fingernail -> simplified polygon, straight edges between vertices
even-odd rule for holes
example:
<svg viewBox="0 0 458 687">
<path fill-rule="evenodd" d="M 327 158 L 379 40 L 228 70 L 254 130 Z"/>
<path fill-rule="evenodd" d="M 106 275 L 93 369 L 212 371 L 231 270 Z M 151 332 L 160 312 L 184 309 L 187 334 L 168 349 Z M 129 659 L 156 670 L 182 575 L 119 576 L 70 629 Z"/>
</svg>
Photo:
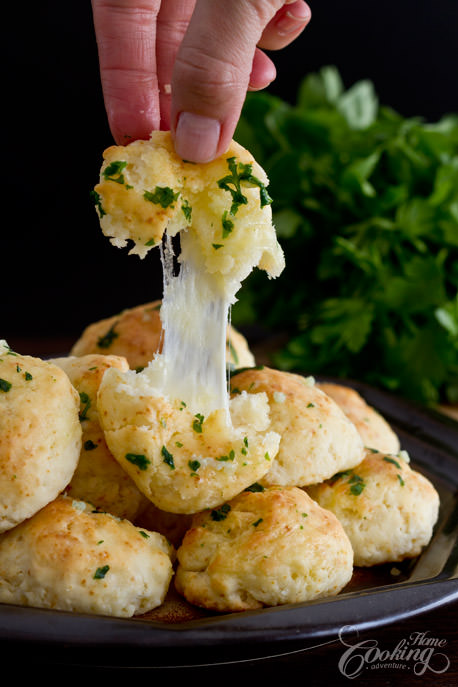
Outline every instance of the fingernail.
<svg viewBox="0 0 458 687">
<path fill-rule="evenodd" d="M 310 19 L 310 11 L 307 5 L 301 4 L 287 10 L 285 14 L 280 18 L 276 24 L 276 30 L 281 35 L 285 35 L 293 33 L 303 27 Z"/>
<path fill-rule="evenodd" d="M 220 135 L 221 126 L 219 121 L 212 118 L 199 115 L 187 112 L 182 112 L 179 116 L 175 133 L 175 149 L 178 155 L 183 159 L 195 162 L 202 163 L 212 161 L 216 156 Z"/>
</svg>

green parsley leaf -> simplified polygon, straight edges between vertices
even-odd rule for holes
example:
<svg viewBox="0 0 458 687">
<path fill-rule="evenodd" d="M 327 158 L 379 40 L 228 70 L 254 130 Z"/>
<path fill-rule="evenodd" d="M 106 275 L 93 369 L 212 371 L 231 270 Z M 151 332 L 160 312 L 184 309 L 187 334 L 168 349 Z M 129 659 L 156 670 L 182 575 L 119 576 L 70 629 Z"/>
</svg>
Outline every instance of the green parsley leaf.
<svg viewBox="0 0 458 687">
<path fill-rule="evenodd" d="M 115 322 L 109 329 L 105 334 L 98 338 L 97 345 L 99 348 L 106 349 L 110 347 L 115 339 L 120 335 L 115 331 L 115 326 L 119 323 Z"/>
<path fill-rule="evenodd" d="M 385 461 L 394 464 L 398 469 L 402 469 L 400 463 L 393 458 L 386 456 L 384 456 L 383 459 Z"/>
<path fill-rule="evenodd" d="M 263 492 L 265 489 L 266 488 L 262 485 L 256 482 L 254 483 L 245 489 L 245 491 L 254 492 L 254 493 L 259 492 Z"/>
<path fill-rule="evenodd" d="M 102 208 L 101 198 L 100 194 L 94 190 L 93 189 L 90 193 L 90 197 L 98 211 L 99 217 L 102 218 L 106 213 L 103 207 Z"/>
<path fill-rule="evenodd" d="M 93 579 L 104 579 L 106 575 L 110 568 L 109 565 L 107 565 L 97 568 L 94 574 Z"/>
<path fill-rule="evenodd" d="M 146 471 L 151 462 L 145 455 L 141 454 L 128 453 L 124 456 L 128 461 L 143 471 Z"/>
<path fill-rule="evenodd" d="M 164 209 L 174 205 L 173 204 L 177 199 L 179 195 L 179 192 L 174 192 L 170 187 L 166 187 L 156 186 L 155 191 L 145 191 L 143 195 L 144 199 L 155 204 L 159 205 Z"/>
<path fill-rule="evenodd" d="M 11 389 L 12 385 L 10 382 L 1 378 L 0 379 L 0 391 L 7 392 Z"/>
<path fill-rule="evenodd" d="M 202 425 L 204 421 L 204 416 L 200 414 L 196 414 L 192 426 L 194 431 L 198 433 L 202 433 Z"/>
<path fill-rule="evenodd" d="M 88 411 L 91 406 L 91 401 L 89 395 L 85 392 L 80 392 L 79 394 L 81 405 L 82 403 L 83 407 L 79 414 L 79 417 L 80 421 L 86 420 Z"/>
<path fill-rule="evenodd" d="M 167 464 L 171 469 L 175 469 L 174 459 L 172 454 L 169 452 L 165 446 L 162 446 L 161 453 L 163 457 L 163 462 Z"/>
<path fill-rule="evenodd" d="M 220 521 L 225 520 L 227 516 L 231 509 L 230 505 L 226 503 L 221 506 L 217 509 L 212 510 L 210 514 L 212 520 L 216 521 Z"/>
<path fill-rule="evenodd" d="M 125 180 L 124 176 L 122 172 L 127 166 L 127 161 L 113 161 L 104 169 L 103 174 L 104 179 L 115 182 L 121 184 L 125 184 Z"/>
<path fill-rule="evenodd" d="M 181 209 L 184 215 L 187 222 L 191 222 L 192 212 L 192 208 L 189 203 L 187 199 L 185 199 L 181 206 Z"/>
</svg>

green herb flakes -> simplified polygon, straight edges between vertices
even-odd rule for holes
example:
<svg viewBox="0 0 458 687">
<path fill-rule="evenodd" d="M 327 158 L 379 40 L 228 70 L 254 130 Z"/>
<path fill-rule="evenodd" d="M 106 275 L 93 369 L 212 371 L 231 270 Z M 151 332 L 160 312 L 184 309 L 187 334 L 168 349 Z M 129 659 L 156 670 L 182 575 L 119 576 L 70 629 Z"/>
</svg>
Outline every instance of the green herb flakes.
<svg viewBox="0 0 458 687">
<path fill-rule="evenodd" d="M 145 191 L 143 195 L 144 199 L 155 204 L 160 205 L 163 209 L 173 206 L 179 195 L 178 191 L 175 193 L 170 187 L 166 187 L 156 186 L 154 191 Z"/>
<path fill-rule="evenodd" d="M 128 461 L 143 471 L 147 470 L 148 466 L 151 462 L 145 455 L 141 454 L 128 453 L 124 456 Z"/>
<path fill-rule="evenodd" d="M 99 337 L 97 341 L 97 345 L 99 348 L 106 349 L 110 347 L 115 339 L 120 335 L 115 331 L 116 321 L 103 336 Z"/>
<path fill-rule="evenodd" d="M 192 208 L 189 203 L 187 199 L 185 199 L 181 206 L 181 209 L 185 218 L 189 224 L 191 222 L 192 214 Z"/>
<path fill-rule="evenodd" d="M 127 166 L 127 161 L 113 161 L 104 169 L 103 174 L 104 179 L 108 181 L 112 181 L 119 184 L 125 184 L 125 179 L 122 173 Z"/>
<path fill-rule="evenodd" d="M 7 392 L 11 389 L 12 385 L 12 383 L 8 381 L 1 378 L 0 379 L 0 391 Z"/>
<path fill-rule="evenodd" d="M 199 461 L 197 460 L 189 460 L 188 463 L 189 468 L 191 469 L 191 473 L 194 474 L 196 474 L 201 465 Z"/>
<path fill-rule="evenodd" d="M 104 579 L 106 575 L 109 570 L 109 565 L 105 565 L 105 566 L 97 568 L 94 574 L 93 579 Z"/>
<path fill-rule="evenodd" d="M 94 190 L 93 189 L 90 193 L 90 197 L 96 208 L 98 212 L 100 218 L 107 214 L 106 213 L 102 205 L 101 201 L 101 197 L 99 193 Z"/>
<path fill-rule="evenodd" d="M 139 532 L 142 537 L 146 539 L 150 538 L 150 535 L 144 531 L 142 530 L 139 531 Z"/>
<path fill-rule="evenodd" d="M 169 452 L 165 446 L 163 444 L 161 451 L 161 453 L 163 457 L 163 462 L 167 464 L 171 469 L 175 469 L 174 459 L 173 455 Z"/>
<path fill-rule="evenodd" d="M 80 421 L 86 420 L 88 411 L 91 406 L 91 401 L 89 395 L 85 392 L 80 392 L 79 395 L 81 404 L 83 406 L 79 414 L 79 417 Z"/>
<path fill-rule="evenodd" d="M 200 414 L 196 414 L 192 426 L 194 431 L 198 433 L 202 433 L 202 425 L 204 421 L 204 416 Z"/>
<path fill-rule="evenodd" d="M 220 521 L 225 520 L 227 516 L 231 509 L 230 505 L 226 503 L 221 506 L 217 509 L 212 510 L 210 514 L 212 520 L 216 521 Z"/>
<path fill-rule="evenodd" d="M 394 465 L 399 469 L 402 469 L 400 463 L 393 458 L 386 456 L 385 457 L 384 455 L 383 460 Z"/>
<path fill-rule="evenodd" d="M 398 479 L 400 484 L 402 487 L 405 486 L 405 482 L 401 475 L 398 472 L 397 477 Z"/>
<path fill-rule="evenodd" d="M 259 518 L 258 520 L 252 523 L 253 527 L 257 527 L 262 521 L 263 523 L 263 518 Z"/>
</svg>

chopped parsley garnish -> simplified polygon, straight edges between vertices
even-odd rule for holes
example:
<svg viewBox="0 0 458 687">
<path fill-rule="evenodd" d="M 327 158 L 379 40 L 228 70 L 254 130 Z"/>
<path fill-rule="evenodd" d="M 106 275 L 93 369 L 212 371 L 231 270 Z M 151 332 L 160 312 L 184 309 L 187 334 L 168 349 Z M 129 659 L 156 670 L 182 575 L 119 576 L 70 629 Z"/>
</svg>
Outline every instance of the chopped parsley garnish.
<svg viewBox="0 0 458 687">
<path fill-rule="evenodd" d="M 98 211 L 100 217 L 102 217 L 107 214 L 106 213 L 101 203 L 101 198 L 99 193 L 94 190 L 93 189 L 90 193 L 90 197 Z"/>
<path fill-rule="evenodd" d="M 267 192 L 265 184 L 252 174 L 252 164 L 237 163 L 236 157 L 227 158 L 230 174 L 217 181 L 218 187 L 231 193 L 232 199 L 230 214 L 235 215 L 240 205 L 247 204 L 248 200 L 242 192 L 241 183 L 245 182 L 251 185 L 256 186 L 260 189 L 260 203 L 261 207 L 270 204 L 272 200 Z"/>
<path fill-rule="evenodd" d="M 95 443 L 91 440 L 88 440 L 84 442 L 84 449 L 87 451 L 93 450 L 97 448 L 97 444 Z"/>
<path fill-rule="evenodd" d="M 174 459 L 172 454 L 168 451 L 166 447 L 163 445 L 161 451 L 161 453 L 163 457 L 163 462 L 167 464 L 171 469 L 175 469 Z"/>
<path fill-rule="evenodd" d="M 0 390 L 4 392 L 8 392 L 11 388 L 12 387 L 12 383 L 0 378 Z"/>
<path fill-rule="evenodd" d="M 187 199 L 181 204 L 181 209 L 184 215 L 185 219 L 189 222 L 191 221 L 192 213 L 192 208 L 189 203 Z"/>
<path fill-rule="evenodd" d="M 397 477 L 399 481 L 401 486 L 404 486 L 405 485 L 405 481 L 404 480 L 400 474 L 397 474 Z"/>
<path fill-rule="evenodd" d="M 196 414 L 195 417 L 196 418 L 193 422 L 193 430 L 198 433 L 202 433 L 202 425 L 204 421 L 204 416 L 200 414 Z"/>
<path fill-rule="evenodd" d="M 228 213 L 226 210 L 223 214 L 222 219 L 222 238 L 225 239 L 229 236 L 233 229 L 234 225 L 233 221 L 227 218 Z"/>
<path fill-rule="evenodd" d="M 270 461 L 270 456 L 268 452 L 266 452 L 264 457 L 266 461 L 267 460 Z"/>
<path fill-rule="evenodd" d="M 146 531 L 140 530 L 140 532 L 139 532 L 142 537 L 146 539 L 151 537 L 150 536 L 150 535 L 145 532 Z"/>
<path fill-rule="evenodd" d="M 145 246 L 150 247 L 155 245 L 156 241 L 154 238 L 150 238 L 145 244 Z"/>
<path fill-rule="evenodd" d="M 124 176 L 122 172 L 127 166 L 127 161 L 113 161 L 107 166 L 103 172 L 103 176 L 105 180 L 115 182 L 121 184 L 125 184 L 125 180 Z"/>
<path fill-rule="evenodd" d="M 179 410 L 182 411 L 187 405 L 184 401 L 181 401 Z"/>
<path fill-rule="evenodd" d="M 384 456 L 383 459 L 385 461 L 391 463 L 397 467 L 398 469 L 402 469 L 401 464 L 400 466 L 399 462 L 392 458 L 387 456 Z"/>
<path fill-rule="evenodd" d="M 252 493 L 263 492 L 265 489 L 266 488 L 262 485 L 256 482 L 254 483 L 245 489 L 245 491 L 254 492 Z"/>
<path fill-rule="evenodd" d="M 353 495 L 360 495 L 365 487 L 366 486 L 363 479 L 359 475 L 353 474 L 348 481 L 349 484 L 351 484 L 350 491 Z"/>
<path fill-rule="evenodd" d="M 142 454 L 126 453 L 125 457 L 128 461 L 143 471 L 147 470 L 147 468 L 151 461 Z"/>
<path fill-rule="evenodd" d="M 310 408 L 315 407 L 315 404 L 311 402 L 310 401 L 307 405 L 307 408 Z"/>
<path fill-rule="evenodd" d="M 183 443 L 179 441 L 177 441 L 176 440 L 175 445 L 179 448 L 183 447 Z"/>
<path fill-rule="evenodd" d="M 223 462 L 232 461 L 233 461 L 235 457 L 235 453 L 233 449 L 232 448 L 228 455 L 224 455 L 216 458 L 216 460 Z"/>
<path fill-rule="evenodd" d="M 248 371 L 262 370 L 264 369 L 264 365 L 260 364 L 255 366 L 239 368 L 229 367 L 229 373 L 230 377 L 232 377 L 243 372 Z"/>
<path fill-rule="evenodd" d="M 105 566 L 97 568 L 97 569 L 94 574 L 93 578 L 96 579 L 103 579 L 106 575 L 109 570 L 109 565 L 105 565 Z"/>
<path fill-rule="evenodd" d="M 28 381 L 32 380 L 33 378 L 32 374 L 28 372 L 25 372 L 24 375 L 25 380 Z"/>
<path fill-rule="evenodd" d="M 212 243 L 212 247 L 216 250 L 217 250 L 224 246 L 224 244 L 220 244 Z"/>
<path fill-rule="evenodd" d="M 97 346 L 104 349 L 109 348 L 113 342 L 119 335 L 115 330 L 115 327 L 117 323 L 116 321 L 109 329 L 106 334 L 98 338 L 97 342 Z"/>
<path fill-rule="evenodd" d="M 197 460 L 190 460 L 189 462 L 188 460 L 188 465 L 192 472 L 192 474 L 195 474 L 200 467 L 201 465 L 199 461 Z"/>
<path fill-rule="evenodd" d="M 263 520 L 263 518 L 259 518 L 258 520 L 251 524 L 255 527 L 257 527 Z"/>
<path fill-rule="evenodd" d="M 82 409 L 79 414 L 79 417 L 80 421 L 87 419 L 87 413 L 89 409 L 91 406 L 91 401 L 89 395 L 85 392 L 80 392 L 79 395 L 81 403 L 84 407 Z"/>
<path fill-rule="evenodd" d="M 173 207 L 173 203 L 178 199 L 179 193 L 175 193 L 170 187 L 166 187 L 156 186 L 155 191 L 145 191 L 143 195 L 144 199 L 155 204 L 159 205 L 163 208 Z"/>
<path fill-rule="evenodd" d="M 223 504 L 220 508 L 212 510 L 210 515 L 211 515 L 212 520 L 216 521 L 220 521 L 225 520 L 227 516 L 231 509 L 231 506 L 228 504 Z"/>
</svg>

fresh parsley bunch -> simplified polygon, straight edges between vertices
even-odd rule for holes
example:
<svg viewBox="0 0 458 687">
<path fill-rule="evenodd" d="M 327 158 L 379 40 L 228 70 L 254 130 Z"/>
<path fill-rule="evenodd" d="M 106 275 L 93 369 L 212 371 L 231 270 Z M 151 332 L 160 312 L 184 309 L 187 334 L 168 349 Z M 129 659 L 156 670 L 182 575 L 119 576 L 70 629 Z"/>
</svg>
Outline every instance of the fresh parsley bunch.
<svg viewBox="0 0 458 687">
<path fill-rule="evenodd" d="M 288 344 L 272 361 L 280 368 L 362 380 L 422 402 L 458 401 L 458 116 L 450 113 L 436 123 L 426 123 L 420 118 L 405 118 L 388 107 L 380 105 L 372 83 L 364 79 L 346 90 L 336 67 L 327 67 L 304 78 L 294 106 L 264 91 L 249 94 L 234 138 L 250 150 L 269 175 L 275 226 L 286 257 L 286 268 L 280 277 L 271 283 L 255 272 L 246 281 L 233 312 L 233 323 L 239 326 L 259 321 L 271 330 L 287 332 Z"/>
</svg>

